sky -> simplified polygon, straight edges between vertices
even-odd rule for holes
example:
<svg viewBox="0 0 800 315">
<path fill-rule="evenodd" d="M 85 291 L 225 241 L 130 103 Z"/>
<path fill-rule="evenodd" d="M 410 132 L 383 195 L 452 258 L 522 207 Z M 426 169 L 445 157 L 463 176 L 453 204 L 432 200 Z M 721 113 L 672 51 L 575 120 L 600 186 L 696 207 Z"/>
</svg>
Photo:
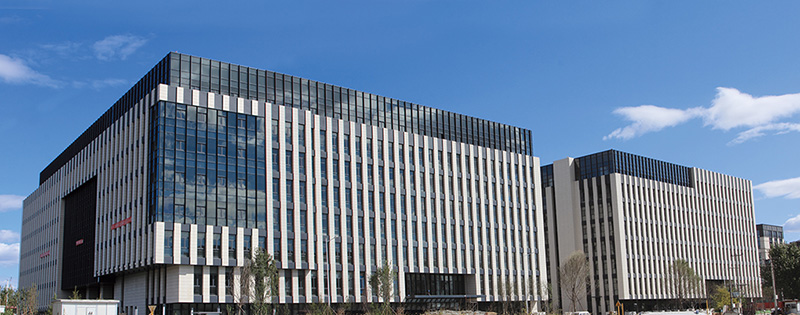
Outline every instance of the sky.
<svg viewBox="0 0 800 315">
<path fill-rule="evenodd" d="M 22 200 L 38 187 L 38 173 L 164 56 L 173 51 L 290 74 L 530 129 L 534 135 L 534 152 L 544 165 L 566 157 L 577 157 L 612 148 L 679 164 L 706 169 L 753 181 L 756 223 L 783 225 L 787 241 L 800 240 L 800 57 L 800 18 L 800 2 L 686 1 L 525 1 L 484 2 L 462 1 L 289 1 L 228 4 L 216 1 L 157 1 L 79 1 L 71 2 L 6 0 L 0 3 L 0 283 L 17 282 Z"/>
</svg>

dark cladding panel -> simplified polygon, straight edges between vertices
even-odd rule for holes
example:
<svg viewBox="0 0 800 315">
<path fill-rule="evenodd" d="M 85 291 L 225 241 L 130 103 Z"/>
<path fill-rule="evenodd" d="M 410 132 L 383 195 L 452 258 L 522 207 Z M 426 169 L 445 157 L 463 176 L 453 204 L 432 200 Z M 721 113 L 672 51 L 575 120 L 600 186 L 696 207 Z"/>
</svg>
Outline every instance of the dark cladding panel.
<svg viewBox="0 0 800 315">
<path fill-rule="evenodd" d="M 525 154 L 533 155 L 533 144 L 530 130 L 478 119 L 491 128 L 476 130 L 468 127 L 468 121 L 476 118 L 363 92 L 279 73 L 221 62 L 179 53 L 171 53 L 169 57 L 172 65 L 181 65 L 170 67 L 170 84 L 204 91 L 260 100 L 280 105 L 308 110 L 319 115 L 403 131 L 407 131 L 419 134 Z M 216 77 L 216 70 L 207 71 L 207 64 L 219 64 L 223 74 Z M 359 93 L 365 104 L 361 105 L 356 99 Z M 362 106 L 365 115 L 357 115 Z M 226 76 L 226 70 L 230 68 L 230 75 Z M 407 114 L 414 111 L 418 113 L 411 115 Z M 225 85 L 231 86 L 229 91 Z M 308 84 L 308 91 L 304 88 Z"/>
<path fill-rule="evenodd" d="M 683 166 L 637 155 L 614 150 L 608 150 L 575 159 L 575 176 L 576 180 L 593 178 L 614 173 L 618 173 L 638 177 L 679 185 L 690 187 L 694 187 L 694 183 L 690 167 Z"/>
<path fill-rule="evenodd" d="M 461 296 L 466 294 L 467 275 L 461 274 L 446 274 L 424 273 L 405 273 L 406 293 L 408 297 L 421 296 Z"/>
<path fill-rule="evenodd" d="M 416 115 L 405 115 L 409 121 L 400 120 L 401 112 L 398 105 L 401 101 L 291 76 L 173 52 L 165 57 L 46 167 L 40 173 L 40 186 L 159 84 L 173 85 L 210 92 L 260 100 L 282 105 L 307 109 L 318 115 L 340 118 L 361 123 L 405 131 L 503 150 L 533 155 L 533 138 L 530 130 L 497 123 L 410 103 L 403 105 L 416 111 Z M 365 112 L 368 108 L 370 114 L 354 115 L 356 104 L 350 97 L 352 92 L 360 93 L 364 100 Z M 309 87 L 308 95 L 304 95 L 299 83 L 305 81 Z M 470 127 L 468 121 L 478 121 L 479 125 Z M 349 91 L 346 95 L 339 95 L 344 90 Z M 527 136 L 519 138 L 520 133 Z M 457 124 L 454 119 L 460 120 Z"/>
<path fill-rule="evenodd" d="M 549 164 L 541 167 L 541 178 L 543 187 L 550 187 L 554 186 L 553 164 Z"/>
<path fill-rule="evenodd" d="M 92 178 L 64 198 L 64 228 L 62 248 L 63 257 L 62 280 L 61 290 L 72 290 L 76 287 L 80 288 L 95 282 L 93 274 L 94 259 L 97 183 L 96 178 Z"/>
</svg>

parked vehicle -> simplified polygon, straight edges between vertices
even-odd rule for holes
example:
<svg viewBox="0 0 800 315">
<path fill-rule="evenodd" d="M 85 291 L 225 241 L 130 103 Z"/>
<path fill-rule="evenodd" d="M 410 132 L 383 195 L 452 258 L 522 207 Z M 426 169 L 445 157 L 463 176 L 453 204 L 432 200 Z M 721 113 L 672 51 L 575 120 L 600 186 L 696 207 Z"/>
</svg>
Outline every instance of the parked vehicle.
<svg viewBox="0 0 800 315">
<path fill-rule="evenodd" d="M 783 304 L 783 308 L 784 312 L 786 315 L 791 314 L 800 314 L 800 312 L 798 309 L 798 303 L 800 303 L 800 301 L 796 300 L 792 300 L 794 301 L 784 301 Z"/>
<path fill-rule="evenodd" d="M 778 307 L 772 311 L 772 315 L 787 315 L 792 314 L 796 315 L 800 314 L 800 310 L 798 310 L 798 306 L 800 303 L 800 301 L 796 300 L 786 300 L 778 302 Z"/>
</svg>

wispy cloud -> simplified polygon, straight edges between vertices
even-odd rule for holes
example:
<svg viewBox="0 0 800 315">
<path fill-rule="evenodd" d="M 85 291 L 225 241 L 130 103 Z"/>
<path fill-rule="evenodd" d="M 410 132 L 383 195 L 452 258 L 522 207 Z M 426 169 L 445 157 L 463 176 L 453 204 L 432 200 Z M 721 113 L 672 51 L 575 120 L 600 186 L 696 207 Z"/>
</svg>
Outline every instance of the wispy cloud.
<svg viewBox="0 0 800 315">
<path fill-rule="evenodd" d="M 78 42 L 67 41 L 65 42 L 57 43 L 43 44 L 39 46 L 41 49 L 57 55 L 63 58 L 74 58 L 84 53 L 85 49 L 84 45 Z M 84 52 L 82 53 L 81 50 L 84 50 Z"/>
<path fill-rule="evenodd" d="M 96 89 L 100 89 L 108 87 L 124 85 L 128 84 L 128 80 L 118 79 L 103 79 L 99 80 L 77 81 L 72 82 L 72 85 L 77 88 L 81 88 L 90 87 Z"/>
<path fill-rule="evenodd" d="M 96 79 L 56 79 L 35 69 L 45 69 L 50 65 L 57 62 L 95 59 L 103 61 L 116 60 L 124 60 L 134 53 L 147 42 L 147 38 L 129 34 L 122 35 L 111 35 L 95 42 L 67 41 L 35 45 L 35 48 L 21 50 L 12 55 L 0 54 L 0 82 L 15 84 L 33 84 L 57 88 L 68 86 L 79 88 L 90 88 L 97 89 L 128 84 L 128 80 L 116 78 Z M 4 23 L 1 16 L 0 24 Z"/>
<path fill-rule="evenodd" d="M 709 126 L 713 129 L 726 131 L 736 128 L 750 128 L 742 132 L 728 144 L 738 144 L 754 138 L 764 136 L 768 132 L 779 134 L 795 131 L 800 131 L 800 124 L 780 120 L 790 118 L 800 112 L 800 94 L 791 94 L 755 97 L 733 88 L 720 87 L 710 106 L 681 109 L 668 108 L 650 105 L 617 108 L 614 112 L 632 123 L 628 126 L 616 129 L 606 136 L 603 140 L 616 139 L 627 140 L 651 132 L 659 131 L 667 127 L 675 126 L 696 118 L 702 119 L 705 126 Z"/>
<path fill-rule="evenodd" d="M 20 242 L 20 234 L 14 231 L 8 230 L 0 230 L 0 243 L 16 243 Z"/>
<path fill-rule="evenodd" d="M 14 24 L 23 21 L 23 20 L 21 17 L 17 16 L 2 16 L 4 17 L 0 17 L 0 24 Z"/>
<path fill-rule="evenodd" d="M 608 135 L 604 137 L 604 140 L 615 138 L 627 140 L 645 133 L 659 131 L 667 127 L 671 127 L 685 122 L 700 115 L 703 109 L 697 108 L 685 110 L 659 107 L 651 105 L 642 105 L 635 107 L 625 107 L 614 110 L 615 114 L 622 116 L 627 120 L 633 122 L 625 127 L 616 129 Z"/>
<path fill-rule="evenodd" d="M 4 243 L 0 243 L 0 265 L 7 266 L 11 265 L 15 265 L 19 263 L 19 259 L 20 245 L 19 243 L 14 243 L 8 244 Z"/>
<path fill-rule="evenodd" d="M 793 178 L 771 181 L 756 185 L 754 189 L 762 192 L 767 198 L 783 197 L 787 199 L 800 199 L 800 177 Z"/>
<path fill-rule="evenodd" d="M 774 123 L 772 124 L 768 124 L 761 126 L 755 127 L 745 131 L 739 133 L 736 138 L 731 141 L 730 144 L 737 144 L 745 142 L 748 140 L 766 135 L 767 132 L 771 132 L 777 135 L 779 134 L 783 134 L 794 131 L 796 132 L 800 132 L 800 124 L 794 123 Z"/>
<path fill-rule="evenodd" d="M 0 54 L 0 78 L 2 78 L 4 82 L 15 84 L 33 84 L 52 87 L 58 87 L 60 82 L 38 72 L 27 66 L 24 60 Z"/>
<path fill-rule="evenodd" d="M 21 209 L 23 205 L 24 196 L 16 195 L 0 195 L 0 212 L 4 212 Z"/>
<path fill-rule="evenodd" d="M 783 225 L 783 227 L 785 232 L 800 232 L 800 214 L 787 220 Z"/>
<path fill-rule="evenodd" d="M 92 47 L 93 47 L 96 57 L 100 60 L 109 60 L 117 58 L 124 60 L 147 42 L 147 39 L 137 36 L 128 34 L 126 35 L 112 35 L 94 43 Z"/>
</svg>

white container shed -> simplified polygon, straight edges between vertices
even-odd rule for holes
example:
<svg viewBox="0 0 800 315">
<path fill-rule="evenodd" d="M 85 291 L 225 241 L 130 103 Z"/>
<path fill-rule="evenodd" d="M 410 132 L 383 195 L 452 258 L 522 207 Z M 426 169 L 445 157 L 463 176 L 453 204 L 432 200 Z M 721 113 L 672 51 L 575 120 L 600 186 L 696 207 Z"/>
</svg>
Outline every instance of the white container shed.
<svg viewBox="0 0 800 315">
<path fill-rule="evenodd" d="M 52 313 L 54 315 L 118 315 L 119 301 L 115 300 L 99 300 L 77 299 L 59 299 L 54 302 Z"/>
</svg>

